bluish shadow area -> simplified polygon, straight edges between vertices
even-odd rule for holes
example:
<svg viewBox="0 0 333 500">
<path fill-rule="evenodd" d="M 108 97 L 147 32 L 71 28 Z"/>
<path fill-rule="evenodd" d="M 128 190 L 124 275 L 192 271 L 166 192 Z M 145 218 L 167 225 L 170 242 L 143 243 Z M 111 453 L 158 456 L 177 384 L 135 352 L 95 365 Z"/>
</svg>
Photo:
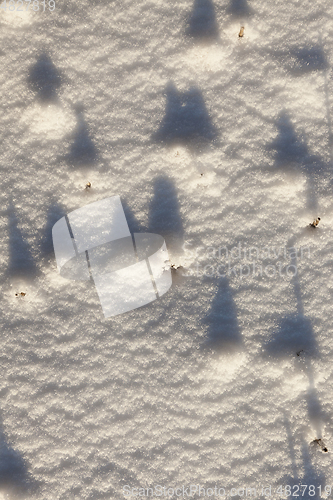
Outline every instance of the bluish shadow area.
<svg viewBox="0 0 333 500">
<path fill-rule="evenodd" d="M 153 197 L 149 205 L 148 232 L 159 234 L 164 237 L 168 248 L 173 254 L 179 254 L 183 252 L 184 234 L 183 222 L 180 212 L 180 208 L 176 189 L 172 181 L 166 176 L 160 176 L 154 180 L 154 186 Z"/>
<path fill-rule="evenodd" d="M 202 321 L 203 324 L 208 327 L 207 335 L 207 339 L 203 346 L 204 347 L 208 346 L 218 351 L 229 353 L 240 350 L 242 343 L 242 338 L 237 319 L 237 312 L 228 280 L 224 278 L 219 281 L 218 289 L 208 314 Z"/>
<path fill-rule="evenodd" d="M 296 47 L 290 48 L 286 51 L 282 52 L 275 52 L 274 55 L 289 72 L 295 76 L 301 76 L 316 71 L 320 71 L 328 69 L 329 66 L 327 58 L 321 46 L 314 46 L 310 47 Z"/>
<path fill-rule="evenodd" d="M 129 206 L 126 200 L 122 198 L 121 201 L 130 232 L 131 234 L 136 233 L 142 233 L 147 232 L 147 230 L 144 226 L 140 224 L 131 208 Z"/>
<path fill-rule="evenodd" d="M 15 211 L 14 205 L 11 201 L 8 208 L 9 228 L 9 262 L 7 274 L 13 277 L 28 277 L 37 274 L 37 269 L 28 244 L 26 240 L 26 235 L 19 227 L 19 221 Z"/>
<path fill-rule="evenodd" d="M 300 140 L 299 140 L 289 116 L 284 110 L 279 116 L 276 125 L 278 132 L 276 139 L 267 147 L 275 152 L 275 163 L 277 167 L 282 167 L 291 162 L 298 162 L 302 165 L 302 160 L 309 156 L 309 152 L 306 143 Z"/>
<path fill-rule="evenodd" d="M 240 18 L 244 19 L 250 16 L 253 12 L 253 11 L 249 5 L 247 0 L 230 0 L 230 3 L 227 9 L 227 13 L 231 14 L 233 18 Z"/>
<path fill-rule="evenodd" d="M 306 394 L 306 398 L 308 414 L 310 422 L 316 433 L 315 438 L 320 440 L 322 437 L 322 433 L 323 421 L 325 416 L 322 410 L 317 391 L 315 386 L 313 374 L 310 362 L 307 362 L 304 370 L 309 379 L 309 386 Z"/>
<path fill-rule="evenodd" d="M 294 497 L 298 495 L 298 496 L 308 500 L 311 498 L 318 500 L 321 498 L 320 493 L 320 485 L 323 492 L 325 487 L 326 481 L 325 475 L 316 470 L 312 463 L 311 457 L 309 451 L 309 445 L 303 441 L 301 447 L 303 467 L 303 474 L 301 475 L 297 472 L 296 455 L 294 445 L 294 440 L 289 423 L 286 418 L 287 434 L 288 445 L 292 467 L 292 475 L 288 475 L 283 477 L 280 482 L 283 488 L 287 485 L 291 485 L 291 499 L 294 492 Z M 311 493 L 309 496 L 309 486 L 311 485 L 315 487 L 311 489 Z M 301 485 L 305 485 L 302 488 Z"/>
<path fill-rule="evenodd" d="M 218 37 L 218 26 L 217 24 L 215 10 L 213 2 L 210 0 L 195 0 L 192 12 L 189 18 L 186 33 L 188 36 L 200 39 L 214 39 Z"/>
<path fill-rule="evenodd" d="M 306 351 L 312 354 L 312 355 L 317 354 L 317 344 L 315 340 L 313 329 L 310 320 L 299 313 L 295 313 L 287 316 L 281 320 L 279 327 L 273 334 L 265 346 L 265 351 L 272 356 L 277 357 L 285 357 L 289 355 L 296 355 L 302 351 Z"/>
<path fill-rule="evenodd" d="M 320 157 L 311 154 L 308 149 L 306 142 L 298 138 L 293 125 L 288 114 L 284 110 L 278 118 L 276 124 L 278 131 L 277 138 L 268 146 L 268 150 L 273 152 L 275 160 L 274 168 L 289 171 L 296 170 L 305 175 L 307 180 L 306 189 L 307 208 L 311 210 L 315 213 L 318 207 L 317 195 L 316 176 L 319 174 L 326 174 L 327 166 Z"/>
<path fill-rule="evenodd" d="M 302 296 L 297 267 L 297 251 L 291 250 L 292 254 L 289 271 L 293 273 L 292 282 L 294 290 L 296 309 L 295 313 L 289 314 L 282 319 L 279 326 L 266 344 L 265 351 L 272 356 L 277 357 L 282 357 L 292 355 L 298 355 L 304 351 L 313 356 L 318 355 L 318 348 L 311 322 L 305 315 L 302 300 Z M 291 249 L 295 249 L 295 239 L 293 238 L 287 242 L 287 248 Z"/>
<path fill-rule="evenodd" d="M 89 166 L 97 162 L 98 156 L 97 150 L 90 136 L 89 130 L 84 118 L 82 105 L 77 105 L 76 108 L 77 122 L 77 126 L 74 132 L 73 142 L 70 148 L 70 151 L 66 158 L 68 162 L 75 166 Z"/>
<path fill-rule="evenodd" d="M 309 485 L 306 491 L 307 495 L 303 498 L 318 500 L 322 499 L 322 495 L 320 495 L 320 486 L 324 493 L 326 481 L 325 475 L 313 466 L 307 443 L 303 442 L 302 445 L 302 455 L 303 467 L 304 471 L 301 483 L 302 485 Z M 316 493 L 313 495 L 309 495 L 309 487 L 312 484 L 315 488 L 311 490 Z"/>
<path fill-rule="evenodd" d="M 175 86 L 171 83 L 169 83 L 166 90 L 166 108 L 164 117 L 157 132 L 153 135 L 153 139 L 159 142 L 169 143 L 176 142 L 187 142 L 194 140 L 203 142 L 212 141 L 217 137 L 217 133 L 206 108 L 204 100 L 200 91 L 196 88 L 192 88 L 188 91 L 184 92 L 178 92 Z"/>
<path fill-rule="evenodd" d="M 48 209 L 46 225 L 44 230 L 44 234 L 41 240 L 40 244 L 40 248 L 41 254 L 43 258 L 47 258 L 52 255 L 54 258 L 54 252 L 52 234 L 52 229 L 55 223 L 64 216 L 66 215 L 66 211 L 55 202 L 50 205 Z"/>
<path fill-rule="evenodd" d="M 297 467 L 296 456 L 294 446 L 294 439 L 292 433 L 291 426 L 290 428 L 290 423 L 286 416 L 284 416 L 284 423 L 286 428 L 287 438 L 287 446 L 288 446 L 291 463 L 292 469 L 292 476 L 289 476 L 285 478 L 285 484 L 289 484 L 291 485 L 298 484 L 299 482 Z"/>
<path fill-rule="evenodd" d="M 52 62 L 51 59 L 47 53 L 42 53 L 37 60 L 36 64 L 31 67 L 28 78 L 28 82 L 31 88 L 36 92 L 38 97 L 43 101 L 53 101 L 57 99 L 57 91 L 61 85 L 61 78 L 60 74 Z"/>
<path fill-rule="evenodd" d="M 1 432 L 0 435 L 0 491 L 4 490 L 9 493 L 18 494 L 30 493 L 37 490 L 38 484 L 31 476 L 28 472 L 26 463 L 17 451 L 16 451 L 7 443 L 5 435 Z"/>
<path fill-rule="evenodd" d="M 306 397 L 307 408 L 309 419 L 311 422 L 315 429 L 317 439 L 321 438 L 322 428 L 321 424 L 324 416 L 321 405 L 316 388 L 310 385 L 307 392 Z"/>
</svg>

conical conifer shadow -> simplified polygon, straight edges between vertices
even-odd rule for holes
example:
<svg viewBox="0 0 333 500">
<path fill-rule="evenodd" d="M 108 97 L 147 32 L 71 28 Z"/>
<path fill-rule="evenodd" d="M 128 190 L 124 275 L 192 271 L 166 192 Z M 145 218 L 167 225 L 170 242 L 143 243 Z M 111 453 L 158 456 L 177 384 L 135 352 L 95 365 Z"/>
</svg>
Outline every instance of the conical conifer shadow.
<svg viewBox="0 0 333 500">
<path fill-rule="evenodd" d="M 40 245 L 40 250 L 43 257 L 47 257 L 54 254 L 53 242 L 52 237 L 52 229 L 55 223 L 60 219 L 66 214 L 65 210 L 61 207 L 54 201 L 48 208 L 46 225 L 44 229 L 44 233 L 41 240 Z"/>
<path fill-rule="evenodd" d="M 29 473 L 25 462 L 18 451 L 14 450 L 8 443 L 5 435 L 2 429 L 0 431 L 0 492 L 10 495 L 8 498 L 16 498 L 18 494 L 20 499 L 22 495 L 29 494 L 36 491 L 38 487 L 38 484 Z"/>
<path fill-rule="evenodd" d="M 280 169 L 286 172 L 300 171 L 306 178 L 306 200 L 307 208 L 313 211 L 315 218 L 318 206 L 317 195 L 317 178 L 318 174 L 323 174 L 327 171 L 327 166 L 320 157 L 311 154 L 305 141 L 298 137 L 288 114 L 283 110 L 279 116 L 276 123 L 278 134 L 275 140 L 269 145 L 267 149 L 273 152 L 275 161 L 274 168 Z"/>
<path fill-rule="evenodd" d="M 292 162 L 298 162 L 300 163 L 309 156 L 308 148 L 305 142 L 299 139 L 296 133 L 293 125 L 288 114 L 284 111 L 282 111 L 277 119 L 276 126 L 278 130 L 278 134 L 275 140 L 267 147 L 275 152 L 275 159 L 276 165 L 281 167 Z"/>
<path fill-rule="evenodd" d="M 185 33 L 189 36 L 200 39 L 215 39 L 218 35 L 218 26 L 217 24 L 215 10 L 213 2 L 210 0 L 195 0 L 191 14 L 188 21 L 188 25 Z"/>
<path fill-rule="evenodd" d="M 237 310 L 233 298 L 228 279 L 224 278 L 219 281 L 217 292 L 212 302 L 211 308 L 209 312 L 202 322 L 207 328 L 207 337 L 203 347 L 210 347 L 220 352 L 233 353 L 241 350 L 242 338 L 237 317 Z"/>
<path fill-rule="evenodd" d="M 204 141 L 202 142 L 213 141 L 217 136 L 217 132 L 208 113 L 204 100 L 200 91 L 196 88 L 192 88 L 185 92 L 179 92 L 171 82 L 167 87 L 166 92 L 166 104 L 165 115 L 161 123 L 157 132 L 153 135 L 153 139 L 159 142 L 171 143 L 175 142 Z"/>
<path fill-rule="evenodd" d="M 227 12 L 233 16 L 231 17 L 238 18 L 244 20 L 252 14 L 253 12 L 247 0 L 230 0 L 230 3 L 227 9 Z"/>
<path fill-rule="evenodd" d="M 129 204 L 126 199 L 122 198 L 122 204 L 125 215 L 129 229 L 132 234 L 136 233 L 140 233 L 149 232 L 147 228 L 142 224 L 138 221 L 134 211 L 131 208 Z"/>
<path fill-rule="evenodd" d="M 43 101 L 52 101 L 57 99 L 57 90 L 60 88 L 62 79 L 59 72 L 53 63 L 49 55 L 44 52 L 39 57 L 36 63 L 31 68 L 28 78 L 28 82 L 32 89 L 36 92 L 38 97 Z"/>
<path fill-rule="evenodd" d="M 278 327 L 273 333 L 265 346 L 265 351 L 272 356 L 277 357 L 281 357 L 296 356 L 305 351 L 314 356 L 318 355 L 318 349 L 311 321 L 305 315 L 303 306 L 301 289 L 298 275 L 297 260 L 297 247 L 294 247 L 294 238 L 288 242 L 287 246 L 290 250 L 291 254 L 291 260 L 288 272 L 293 273 L 292 282 L 294 290 L 296 311 L 282 318 Z"/>
<path fill-rule="evenodd" d="M 98 158 L 98 153 L 93 141 L 87 124 L 84 118 L 83 110 L 83 106 L 77 104 L 76 108 L 77 120 L 77 126 L 74 132 L 74 139 L 70 148 L 70 151 L 67 157 L 68 162 L 75 166 L 89 166 L 96 163 Z"/>
<path fill-rule="evenodd" d="M 293 46 L 284 51 L 276 51 L 272 53 L 278 61 L 294 76 L 302 76 L 312 72 L 326 70 L 330 67 L 325 53 L 320 45 L 313 45 L 311 46 Z"/>
<path fill-rule="evenodd" d="M 178 255 L 183 252 L 184 234 L 183 222 L 180 210 L 177 191 L 172 180 L 166 176 L 161 175 L 154 180 L 153 197 L 149 205 L 148 232 L 153 233 L 161 234 L 165 239 L 168 249 L 172 255 Z"/>
<path fill-rule="evenodd" d="M 20 226 L 19 220 L 12 202 L 11 201 L 8 210 L 9 234 L 9 263 L 7 272 L 9 276 L 13 277 L 24 278 L 35 275 L 37 271 L 36 265 L 29 246 L 25 232 Z"/>
</svg>

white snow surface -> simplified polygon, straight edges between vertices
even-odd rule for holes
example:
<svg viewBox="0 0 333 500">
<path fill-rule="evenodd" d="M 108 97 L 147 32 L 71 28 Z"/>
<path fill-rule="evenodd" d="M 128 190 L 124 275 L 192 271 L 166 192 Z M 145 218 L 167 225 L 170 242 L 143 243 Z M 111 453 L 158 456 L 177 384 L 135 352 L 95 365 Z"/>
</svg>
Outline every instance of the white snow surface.
<svg viewBox="0 0 333 500">
<path fill-rule="evenodd" d="M 55 11 L 0 12 L 1 258 L 0 499 L 125 499 L 123 487 L 144 488 L 160 485 L 170 488 L 197 485 L 207 488 L 258 488 L 272 486 L 272 498 L 279 498 L 278 485 L 316 485 L 316 495 L 302 498 L 327 498 L 324 487 L 332 484 L 333 421 L 332 416 L 333 373 L 332 312 L 333 221 L 332 146 L 333 89 L 332 72 L 333 42 L 333 4 L 327 0 L 175 0 L 71 1 L 55 0 Z M 51 227 L 61 217 L 85 205 L 113 196 L 120 196 L 132 232 L 151 232 L 164 236 L 172 265 L 183 267 L 173 271 L 173 286 L 163 297 L 143 307 L 105 320 L 94 282 L 64 280 L 58 273 L 52 244 Z M 270 249 L 309 248 L 297 262 L 297 277 L 285 271 L 275 276 L 203 275 L 204 266 L 227 263 L 219 247 Z M 258 266 L 296 265 L 296 257 L 282 254 L 258 259 Z M 231 266 L 253 262 L 233 252 Z M 317 229 L 308 226 L 318 215 L 322 219 Z M 324 453 L 314 439 L 322 439 L 329 451 Z M 243 39 L 238 36 L 241 25 L 245 27 Z"/>
</svg>

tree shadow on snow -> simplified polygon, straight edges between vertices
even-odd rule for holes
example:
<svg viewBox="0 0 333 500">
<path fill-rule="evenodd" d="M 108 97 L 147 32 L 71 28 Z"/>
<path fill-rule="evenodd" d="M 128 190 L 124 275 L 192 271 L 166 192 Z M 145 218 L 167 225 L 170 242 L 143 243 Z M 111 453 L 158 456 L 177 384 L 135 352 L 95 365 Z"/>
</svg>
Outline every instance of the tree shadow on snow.
<svg viewBox="0 0 333 500">
<path fill-rule="evenodd" d="M 62 80 L 60 74 L 52 62 L 51 58 L 47 53 L 43 52 L 39 57 L 36 63 L 31 67 L 28 78 L 28 83 L 32 89 L 36 92 L 39 99 L 46 102 L 51 101 L 55 101 L 57 98 L 57 91 L 60 86 Z"/>
<path fill-rule="evenodd" d="M 142 233 L 147 232 L 146 228 L 138 221 L 134 213 L 128 204 L 126 200 L 122 198 L 121 201 L 125 215 L 128 225 L 131 234 L 138 233 Z"/>
<path fill-rule="evenodd" d="M 306 394 L 306 398 L 307 408 L 309 420 L 315 432 L 315 439 L 322 439 L 322 434 L 323 422 L 325 418 L 325 415 L 321 407 L 321 405 L 315 385 L 313 373 L 310 361 L 307 361 L 304 365 L 304 370 L 309 380 L 309 384 L 308 389 Z"/>
<path fill-rule="evenodd" d="M 167 247 L 171 254 L 178 255 L 183 253 L 184 235 L 184 230 L 177 192 L 173 182 L 166 176 L 161 175 L 154 180 L 153 197 L 149 205 L 148 232 L 159 234 L 165 238 Z"/>
<path fill-rule="evenodd" d="M 54 252 L 52 234 L 52 229 L 55 223 L 59 220 L 66 215 L 66 211 L 55 202 L 50 205 L 48 209 L 46 225 L 44 229 L 44 234 L 41 240 L 40 245 L 40 250 L 42 257 L 48 259 L 52 255 L 54 258 Z"/>
<path fill-rule="evenodd" d="M 299 482 L 297 467 L 296 455 L 295 451 L 294 440 L 289 420 L 287 418 L 284 414 L 284 423 L 286 430 L 287 437 L 287 441 L 292 469 L 292 475 L 288 475 L 288 476 L 284 478 L 284 484 L 288 484 L 292 486 L 298 484 Z"/>
<path fill-rule="evenodd" d="M 77 126 L 75 132 L 74 130 L 73 142 L 70 148 L 70 153 L 66 156 L 66 160 L 74 166 L 90 166 L 96 163 L 98 158 L 97 150 L 90 136 L 89 129 L 85 121 L 83 113 L 83 107 L 80 103 L 76 107 L 77 122 Z"/>
<path fill-rule="evenodd" d="M 279 116 L 276 123 L 278 134 L 277 138 L 267 147 L 269 151 L 273 151 L 275 159 L 274 168 L 282 170 L 286 172 L 299 171 L 306 177 L 306 188 L 307 208 L 313 211 L 315 217 L 318 206 L 317 195 L 316 175 L 325 173 L 327 166 L 319 156 L 313 155 L 309 152 L 306 142 L 298 137 L 288 114 L 284 110 Z"/>
<path fill-rule="evenodd" d="M 319 486 L 324 490 L 325 485 L 326 481 L 325 475 L 316 468 L 312 463 L 311 456 L 309 452 L 309 445 L 303 441 L 302 446 L 302 450 L 303 471 L 302 480 L 301 484 L 307 485 L 311 485 L 315 486 L 315 495 L 307 497 L 315 500 L 319 500 L 323 497 L 320 494 Z M 309 496 L 309 488 L 307 491 Z"/>
<path fill-rule="evenodd" d="M 295 268 L 297 271 L 297 258 L 296 253 L 291 260 L 291 264 L 294 268 L 294 275 L 292 279 L 296 301 L 296 312 L 288 315 L 282 319 L 278 328 L 274 332 L 264 347 L 264 352 L 272 357 L 278 358 L 287 358 L 291 356 L 300 361 L 299 366 L 309 380 L 309 384 L 306 396 L 307 407 L 309 420 L 316 433 L 316 438 L 321 438 L 323 415 L 316 388 L 315 387 L 310 358 L 319 357 L 319 351 L 312 325 L 310 320 L 305 316 L 300 285 L 297 273 L 295 273 Z M 288 247 L 294 243 L 294 238 L 288 242 Z"/>
<path fill-rule="evenodd" d="M 303 351 L 311 352 L 313 355 L 317 350 L 317 345 L 315 341 L 313 329 L 309 319 L 298 313 L 293 313 L 282 319 L 278 328 L 273 334 L 271 338 L 265 346 L 265 351 L 273 357 L 285 357 L 292 354 L 297 355 Z"/>
<path fill-rule="evenodd" d="M 218 26 L 217 24 L 215 10 L 213 2 L 210 0 L 195 0 L 193 7 L 192 12 L 188 20 L 188 25 L 186 30 L 186 34 L 191 37 L 198 39 L 207 39 L 205 40 L 216 39 L 218 36 Z"/>
<path fill-rule="evenodd" d="M 26 240 L 27 236 L 24 230 L 19 228 L 19 220 L 15 212 L 15 207 L 11 201 L 8 208 L 9 230 L 9 263 L 7 273 L 9 276 L 17 278 L 26 278 L 34 276 L 37 274 L 37 269 L 35 262 L 31 253 L 29 245 Z"/>
<path fill-rule="evenodd" d="M 202 347 L 210 347 L 219 352 L 232 353 L 240 351 L 242 343 L 242 338 L 237 319 L 237 312 L 228 280 L 224 278 L 219 281 L 217 292 L 213 300 L 209 313 L 201 322 L 208 327 L 207 338 Z"/>
<path fill-rule="evenodd" d="M 318 348 L 311 322 L 305 315 L 302 301 L 302 297 L 297 268 L 297 257 L 295 251 L 291 261 L 289 271 L 294 273 L 292 280 L 296 302 L 296 311 L 286 316 L 281 320 L 278 328 L 273 333 L 271 337 L 266 344 L 264 348 L 265 352 L 271 356 L 279 358 L 283 357 L 287 357 L 291 355 L 299 357 L 302 352 L 306 352 L 314 356 L 318 356 Z M 292 240 L 287 244 L 292 245 Z M 288 246 L 288 248 L 294 248 L 296 247 Z"/>
<path fill-rule="evenodd" d="M 166 104 L 165 115 L 158 130 L 152 137 L 154 141 L 165 143 L 180 143 L 203 144 L 214 140 L 217 136 L 217 132 L 212 122 L 208 112 L 201 92 L 196 88 L 192 88 L 185 92 L 178 92 L 173 83 L 169 83 L 166 90 Z"/>
<path fill-rule="evenodd" d="M 285 111 L 282 111 L 277 119 L 276 126 L 278 130 L 278 136 L 270 145 L 268 148 L 275 151 L 275 158 L 276 166 L 282 167 L 292 162 L 300 162 L 301 164 L 303 158 L 307 158 L 309 155 L 307 145 L 301 140 L 297 136 L 289 116 Z"/>
<path fill-rule="evenodd" d="M 329 66 L 327 58 L 321 46 L 316 45 L 309 47 L 292 47 L 285 51 L 274 51 L 273 54 L 286 69 L 294 76 L 301 76 L 316 71 L 326 70 Z"/>
<path fill-rule="evenodd" d="M 244 19 L 252 15 L 253 11 L 249 5 L 247 0 L 230 0 L 230 3 L 227 9 L 227 13 L 231 15 L 232 17 L 236 19 L 240 19 L 240 18 Z"/>
<path fill-rule="evenodd" d="M 309 452 L 310 447 L 307 443 L 303 441 L 301 446 L 302 462 L 302 474 L 298 474 L 294 439 L 290 427 L 289 421 L 285 418 L 285 422 L 287 433 L 287 438 L 290 457 L 292 465 L 292 474 L 283 477 L 280 482 L 281 486 L 287 485 L 291 485 L 291 494 L 295 492 L 295 496 L 299 491 L 299 495 L 305 498 L 313 498 L 317 500 L 321 499 L 319 487 L 320 485 L 324 491 L 326 479 L 324 474 L 316 470 L 312 463 L 311 456 Z M 308 488 L 311 485 L 315 486 L 315 490 L 311 489 L 315 494 L 310 497 Z M 299 489 L 297 488 L 301 485 L 307 485 L 307 490 Z"/>
<path fill-rule="evenodd" d="M 0 493 L 13 494 L 15 499 L 17 495 L 27 494 L 37 490 L 38 484 L 31 476 L 28 472 L 26 463 L 18 452 L 9 445 L 2 430 L 0 430 Z"/>
</svg>

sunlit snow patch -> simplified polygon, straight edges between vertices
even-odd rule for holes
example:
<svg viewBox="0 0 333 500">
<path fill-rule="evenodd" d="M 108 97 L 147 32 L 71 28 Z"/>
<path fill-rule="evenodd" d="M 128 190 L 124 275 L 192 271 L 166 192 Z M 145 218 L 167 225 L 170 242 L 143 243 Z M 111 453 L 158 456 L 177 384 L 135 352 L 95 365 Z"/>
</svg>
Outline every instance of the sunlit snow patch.
<svg viewBox="0 0 333 500">
<path fill-rule="evenodd" d="M 228 382 L 235 378 L 241 366 L 245 364 L 247 358 L 246 354 L 238 351 L 237 353 L 231 354 L 225 354 L 216 359 L 212 359 L 209 370 L 210 372 L 210 377 L 216 378 L 225 382 Z"/>
<path fill-rule="evenodd" d="M 75 116 L 58 105 L 52 104 L 46 106 L 36 103 L 27 109 L 23 114 L 21 120 L 21 124 L 27 127 L 29 131 L 36 139 L 39 138 L 42 142 L 45 140 L 59 140 L 74 129 L 76 123 L 75 120 Z"/>
<path fill-rule="evenodd" d="M 168 150 L 167 151 L 167 159 L 173 163 L 188 164 L 192 161 L 192 157 L 187 147 L 182 144 L 178 143 L 180 144 L 172 144 Z"/>
<path fill-rule="evenodd" d="M 21 27 L 33 23 L 33 14 L 30 10 L 26 11 L 24 6 L 24 11 L 9 11 L 9 8 L 7 7 L 6 11 L 0 10 L 0 21 L 2 21 L 6 24 L 15 27 Z"/>
<path fill-rule="evenodd" d="M 7 493 L 4 492 L 0 492 L 0 500 L 11 500 L 13 497 Z"/>
<path fill-rule="evenodd" d="M 306 187 L 306 180 L 303 176 L 299 175 L 295 175 L 292 173 L 285 173 L 283 181 L 279 181 L 271 185 L 271 190 L 272 196 L 275 195 L 276 199 L 284 202 L 288 201 L 293 202 L 293 201 L 298 202 L 300 198 Z"/>
<path fill-rule="evenodd" d="M 188 50 L 186 59 L 185 64 L 189 64 L 193 70 L 194 70 L 198 73 L 202 73 L 208 71 L 213 71 L 215 72 L 227 66 L 227 62 L 231 51 L 230 47 L 213 46 L 209 47 L 199 45 L 195 45 L 194 47 Z"/>
</svg>

